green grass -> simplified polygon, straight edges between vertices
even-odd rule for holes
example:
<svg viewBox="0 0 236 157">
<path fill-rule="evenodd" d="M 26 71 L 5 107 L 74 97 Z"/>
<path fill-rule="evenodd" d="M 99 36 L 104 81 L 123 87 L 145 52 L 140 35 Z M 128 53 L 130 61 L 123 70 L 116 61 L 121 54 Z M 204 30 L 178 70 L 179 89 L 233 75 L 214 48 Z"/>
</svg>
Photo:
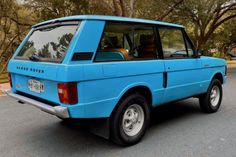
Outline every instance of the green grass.
<svg viewBox="0 0 236 157">
<path fill-rule="evenodd" d="M 227 64 L 236 64 L 236 60 L 227 60 Z"/>
<path fill-rule="evenodd" d="M 4 73 L 0 75 L 0 84 L 3 83 L 7 83 L 8 81 L 8 73 Z"/>
<path fill-rule="evenodd" d="M 0 85 L 1 83 L 5 83 L 9 82 L 8 79 L 8 73 L 4 72 L 5 73 L 0 74 Z M 0 72 L 2 70 L 2 66 L 0 64 Z"/>
<path fill-rule="evenodd" d="M 9 82 L 8 79 L 0 79 L 0 84 L 4 83 L 8 83 Z"/>
</svg>

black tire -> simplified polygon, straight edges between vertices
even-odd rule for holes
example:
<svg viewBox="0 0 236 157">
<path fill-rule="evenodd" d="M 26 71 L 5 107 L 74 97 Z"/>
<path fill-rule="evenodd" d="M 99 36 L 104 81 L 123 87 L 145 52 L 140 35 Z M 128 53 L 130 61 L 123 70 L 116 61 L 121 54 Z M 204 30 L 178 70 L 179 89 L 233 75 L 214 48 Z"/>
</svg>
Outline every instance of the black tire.
<svg viewBox="0 0 236 157">
<path fill-rule="evenodd" d="M 221 104 L 222 100 L 223 93 L 222 89 L 222 85 L 220 81 L 217 79 L 213 79 L 208 88 L 207 93 L 204 94 L 199 97 L 199 101 L 200 105 L 202 111 L 206 113 L 212 113 L 217 112 Z M 211 99 L 211 93 L 213 88 L 218 88 L 219 90 L 219 98 L 218 103 L 215 103 L 215 105 L 212 104 Z"/>
<path fill-rule="evenodd" d="M 62 118 L 57 116 L 57 118 L 58 118 L 64 123 L 70 123 L 74 120 L 71 118 Z"/>
<path fill-rule="evenodd" d="M 150 109 L 148 104 L 146 100 L 142 95 L 138 94 L 133 94 L 124 98 L 118 105 L 120 105 L 116 109 L 112 114 L 110 121 L 110 128 L 111 140 L 116 143 L 123 146 L 128 146 L 133 145 L 137 143 L 141 140 L 145 133 L 149 125 L 150 121 Z M 133 136 L 130 136 L 126 134 L 124 129 L 123 128 L 123 117 L 126 112 L 127 114 L 126 110 L 129 108 L 133 108 L 131 107 L 135 105 L 139 108 L 143 110 L 144 119 L 142 125 L 138 124 L 140 126 L 142 126 L 138 133 Z M 136 121 L 134 125 L 135 127 L 136 125 L 136 123 L 141 123 L 137 121 Z"/>
</svg>

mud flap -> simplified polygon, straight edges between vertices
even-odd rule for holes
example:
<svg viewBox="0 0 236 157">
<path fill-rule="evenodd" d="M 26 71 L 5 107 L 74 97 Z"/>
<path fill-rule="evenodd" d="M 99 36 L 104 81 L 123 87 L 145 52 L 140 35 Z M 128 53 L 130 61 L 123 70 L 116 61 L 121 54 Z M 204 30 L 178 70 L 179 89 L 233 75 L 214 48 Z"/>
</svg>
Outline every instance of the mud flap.
<svg viewBox="0 0 236 157">
<path fill-rule="evenodd" d="M 110 135 L 109 122 L 109 118 L 104 118 L 100 119 L 93 119 L 91 123 L 90 122 L 90 126 L 89 128 L 90 132 L 98 136 L 102 137 L 106 139 L 109 139 Z"/>
</svg>

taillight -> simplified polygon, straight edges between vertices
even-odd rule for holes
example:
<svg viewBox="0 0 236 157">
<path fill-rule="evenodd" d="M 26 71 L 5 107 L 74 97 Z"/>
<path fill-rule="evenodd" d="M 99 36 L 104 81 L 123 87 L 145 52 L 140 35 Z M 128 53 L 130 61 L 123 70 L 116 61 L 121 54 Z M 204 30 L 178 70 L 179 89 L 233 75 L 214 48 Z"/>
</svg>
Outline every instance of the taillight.
<svg viewBox="0 0 236 157">
<path fill-rule="evenodd" d="M 11 75 L 12 74 L 8 73 L 8 78 L 11 88 L 12 86 L 12 82 Z"/>
<path fill-rule="evenodd" d="M 78 102 L 78 98 L 77 83 L 73 83 L 75 82 L 71 83 L 58 83 L 58 95 L 61 103 L 68 104 L 77 104 Z"/>
</svg>

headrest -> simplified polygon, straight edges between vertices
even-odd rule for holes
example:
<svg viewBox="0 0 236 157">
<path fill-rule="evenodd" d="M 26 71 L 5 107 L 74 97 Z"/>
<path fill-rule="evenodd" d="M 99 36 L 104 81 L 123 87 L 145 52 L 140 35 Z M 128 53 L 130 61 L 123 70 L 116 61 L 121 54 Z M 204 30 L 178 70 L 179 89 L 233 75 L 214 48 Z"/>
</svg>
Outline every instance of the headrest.
<svg viewBox="0 0 236 157">
<path fill-rule="evenodd" d="M 141 35 L 140 38 L 140 44 L 143 45 L 147 45 L 154 44 L 154 35 Z"/>
</svg>

